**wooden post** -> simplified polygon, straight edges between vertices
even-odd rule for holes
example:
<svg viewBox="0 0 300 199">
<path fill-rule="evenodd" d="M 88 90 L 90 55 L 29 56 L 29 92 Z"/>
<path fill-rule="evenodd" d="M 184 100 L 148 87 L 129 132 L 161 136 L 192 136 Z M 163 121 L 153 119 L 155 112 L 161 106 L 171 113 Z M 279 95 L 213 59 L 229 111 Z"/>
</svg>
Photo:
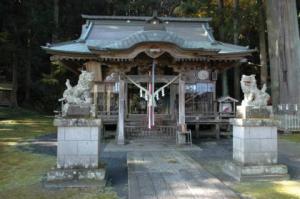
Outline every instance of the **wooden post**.
<svg viewBox="0 0 300 199">
<path fill-rule="evenodd" d="M 199 129 L 200 125 L 196 123 L 195 126 L 196 137 L 199 138 L 200 136 L 200 129 L 199 131 L 200 127 Z"/>
<path fill-rule="evenodd" d="M 106 92 L 106 99 L 107 97 L 106 102 L 107 102 L 106 105 L 106 109 L 107 115 L 108 115 L 112 114 L 110 113 L 111 101 L 111 90 L 109 89 L 111 89 L 110 87 L 107 91 L 106 89 L 107 94 Z"/>
<path fill-rule="evenodd" d="M 173 120 L 175 116 L 174 112 L 175 114 L 175 106 L 176 94 L 175 85 L 171 84 L 170 87 L 170 115 L 172 120 Z"/>
<path fill-rule="evenodd" d="M 125 130 L 124 126 L 125 112 L 125 84 L 124 80 L 123 80 L 120 75 L 119 80 L 119 102 L 118 117 L 117 142 L 117 144 L 122 145 L 126 144 L 125 143 Z"/>
<path fill-rule="evenodd" d="M 94 103 L 95 109 L 95 113 L 94 117 L 97 117 L 98 105 L 98 84 L 95 84 L 94 82 L 94 96 L 93 94 L 94 98 Z"/>
<path fill-rule="evenodd" d="M 182 76 L 180 76 L 179 83 L 179 87 L 178 85 L 179 91 L 179 124 L 185 124 L 185 82 L 186 81 L 182 80 Z"/>
</svg>

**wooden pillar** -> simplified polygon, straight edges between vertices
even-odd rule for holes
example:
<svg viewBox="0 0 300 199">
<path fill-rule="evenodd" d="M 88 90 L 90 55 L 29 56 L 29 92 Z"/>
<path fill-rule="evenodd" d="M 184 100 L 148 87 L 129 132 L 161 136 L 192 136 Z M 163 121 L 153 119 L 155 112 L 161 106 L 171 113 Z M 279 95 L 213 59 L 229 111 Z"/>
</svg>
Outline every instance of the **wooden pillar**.
<svg viewBox="0 0 300 199">
<path fill-rule="evenodd" d="M 93 92 L 94 96 L 93 94 L 94 100 L 93 98 L 95 109 L 95 113 L 94 117 L 97 117 L 98 105 L 98 84 L 94 84 Z"/>
<path fill-rule="evenodd" d="M 185 124 L 185 81 L 181 79 L 183 78 L 181 77 L 180 76 L 178 89 L 179 93 L 179 124 Z"/>
<path fill-rule="evenodd" d="M 107 97 L 106 102 L 106 109 L 107 115 L 110 115 L 111 99 L 111 89 L 109 86 L 109 88 L 106 92 L 106 99 Z"/>
<path fill-rule="evenodd" d="M 170 86 L 170 113 L 171 119 L 174 119 L 175 117 L 175 113 L 174 115 L 175 111 L 175 107 L 176 93 L 175 86 L 176 85 L 172 84 Z"/>
<path fill-rule="evenodd" d="M 196 136 L 198 139 L 200 136 L 200 129 L 199 131 L 200 127 L 199 129 L 200 125 L 199 124 L 195 124 L 195 128 Z"/>
<path fill-rule="evenodd" d="M 118 121 L 117 138 L 117 144 L 124 145 L 125 143 L 125 126 L 124 122 L 125 118 L 125 82 L 120 75 L 119 80 L 119 98 Z"/>
<path fill-rule="evenodd" d="M 103 80 L 102 73 L 102 68 L 101 63 L 93 61 L 88 61 L 90 62 L 87 62 L 84 64 L 88 72 L 93 72 L 94 74 L 94 81 L 101 81 Z"/>
</svg>

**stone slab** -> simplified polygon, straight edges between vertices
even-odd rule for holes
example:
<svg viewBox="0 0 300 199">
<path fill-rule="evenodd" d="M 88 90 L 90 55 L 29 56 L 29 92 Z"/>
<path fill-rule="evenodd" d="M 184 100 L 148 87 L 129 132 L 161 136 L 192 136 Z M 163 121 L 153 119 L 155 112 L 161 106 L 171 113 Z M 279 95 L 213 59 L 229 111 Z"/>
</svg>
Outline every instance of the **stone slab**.
<svg viewBox="0 0 300 199">
<path fill-rule="evenodd" d="M 287 166 L 279 164 L 267 165 L 259 165 L 247 166 L 234 162 L 228 162 L 230 161 L 226 162 L 223 168 L 223 171 L 230 176 L 239 181 L 264 180 L 285 180 L 289 179 L 288 171 Z"/>
<path fill-rule="evenodd" d="M 217 199 L 221 198 L 225 199 L 229 199 L 239 198 L 233 191 L 228 188 L 219 180 L 205 170 L 194 160 L 185 154 L 174 150 L 170 151 L 140 151 L 130 152 L 127 154 L 129 199 L 144 199 L 148 198 L 167 199 L 183 198 L 200 199 L 204 198 Z"/>
<path fill-rule="evenodd" d="M 273 114 L 273 111 L 272 106 L 237 106 L 236 117 L 239 118 L 245 119 L 256 118 L 256 119 L 261 118 L 259 119 L 263 118 L 268 119 L 266 118 L 271 118 Z"/>
</svg>

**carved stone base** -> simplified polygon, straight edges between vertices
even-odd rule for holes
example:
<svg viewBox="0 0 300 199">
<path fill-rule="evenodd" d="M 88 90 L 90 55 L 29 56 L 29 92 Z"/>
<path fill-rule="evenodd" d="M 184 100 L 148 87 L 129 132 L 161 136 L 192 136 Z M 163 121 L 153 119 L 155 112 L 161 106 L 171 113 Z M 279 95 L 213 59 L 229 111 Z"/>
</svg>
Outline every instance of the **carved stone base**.
<svg viewBox="0 0 300 199">
<path fill-rule="evenodd" d="M 273 115 L 272 106 L 237 106 L 237 114 L 236 112 L 237 118 L 248 119 L 252 119 L 250 118 L 256 119 L 265 118 L 269 118 Z"/>
<path fill-rule="evenodd" d="M 91 115 L 91 105 L 89 104 L 85 104 L 87 105 L 68 105 L 65 115 L 67 117 L 90 117 Z"/>
<path fill-rule="evenodd" d="M 101 187 L 105 186 L 106 182 L 106 169 L 104 168 L 100 168 L 98 169 L 54 169 L 48 172 L 44 183 L 45 187 L 50 188 L 75 188 L 96 187 Z"/>
<path fill-rule="evenodd" d="M 223 171 L 227 174 L 239 181 L 264 180 L 285 180 L 289 179 L 288 171 L 287 166 L 278 164 L 268 165 L 243 165 L 233 162 L 226 162 Z"/>
</svg>

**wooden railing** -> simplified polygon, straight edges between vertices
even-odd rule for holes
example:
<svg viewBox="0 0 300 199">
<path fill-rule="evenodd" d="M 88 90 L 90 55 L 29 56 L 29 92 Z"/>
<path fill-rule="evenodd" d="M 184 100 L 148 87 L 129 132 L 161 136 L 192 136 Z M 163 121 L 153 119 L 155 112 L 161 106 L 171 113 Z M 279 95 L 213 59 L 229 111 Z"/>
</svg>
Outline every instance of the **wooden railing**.
<svg viewBox="0 0 300 199">
<path fill-rule="evenodd" d="M 300 109 L 299 111 L 300 105 L 282 104 L 277 106 L 274 111 L 274 119 L 278 120 L 278 130 L 283 131 L 286 133 L 293 132 L 300 132 Z"/>
</svg>

